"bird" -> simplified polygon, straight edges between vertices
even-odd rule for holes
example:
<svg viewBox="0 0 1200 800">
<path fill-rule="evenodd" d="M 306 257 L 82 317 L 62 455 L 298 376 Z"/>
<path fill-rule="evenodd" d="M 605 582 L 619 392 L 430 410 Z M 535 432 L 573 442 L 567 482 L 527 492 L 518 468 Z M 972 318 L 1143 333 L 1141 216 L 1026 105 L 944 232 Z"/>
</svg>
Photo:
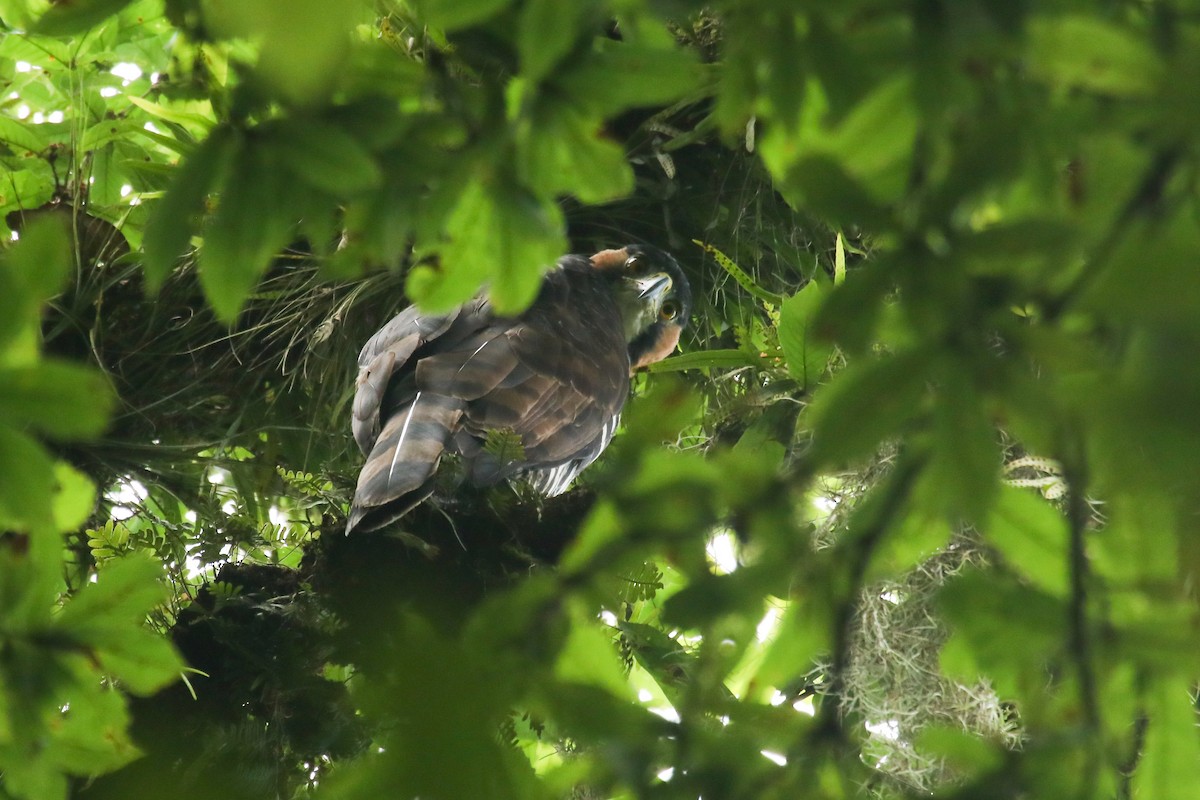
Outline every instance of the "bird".
<svg viewBox="0 0 1200 800">
<path fill-rule="evenodd" d="M 404 309 L 375 333 L 361 349 L 351 415 L 353 436 L 364 457 L 347 519 L 346 533 L 379 529 L 404 516 L 433 493 L 439 464 L 445 456 L 458 457 L 460 474 L 475 486 L 491 486 L 503 480 L 525 480 L 538 494 L 548 497 L 563 493 L 581 471 L 595 461 L 612 440 L 635 372 L 670 355 L 676 348 L 691 307 L 691 287 L 677 261 L 665 251 L 649 245 L 631 244 L 593 254 L 565 254 L 544 275 L 536 299 L 524 312 L 511 316 L 498 315 L 484 292 L 444 314 L 425 313 L 414 305 Z M 495 447 L 497 441 L 514 446 Z"/>
</svg>

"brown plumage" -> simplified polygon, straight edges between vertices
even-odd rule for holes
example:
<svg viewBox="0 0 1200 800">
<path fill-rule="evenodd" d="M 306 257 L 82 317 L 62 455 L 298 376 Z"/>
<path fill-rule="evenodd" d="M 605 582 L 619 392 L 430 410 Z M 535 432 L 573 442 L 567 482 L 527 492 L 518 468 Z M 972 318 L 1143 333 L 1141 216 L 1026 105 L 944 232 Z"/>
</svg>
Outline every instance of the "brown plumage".
<svg viewBox="0 0 1200 800">
<path fill-rule="evenodd" d="M 361 349 L 352 423 L 355 439 L 367 459 L 361 470 L 346 531 L 376 529 L 398 518 L 430 495 L 440 458 L 447 453 L 461 457 L 466 478 L 481 487 L 520 475 L 545 496 L 562 493 L 580 471 L 594 461 L 611 440 L 628 392 L 631 371 L 666 357 L 675 348 L 690 305 L 690 289 L 678 265 L 670 255 L 651 247 L 632 245 L 590 256 L 566 255 L 545 276 L 539 295 L 529 309 L 515 317 L 496 317 L 486 296 L 479 296 L 444 315 L 428 315 L 411 306 L 390 321 Z M 499 458 L 488 437 L 519 441 L 516 458 Z"/>
</svg>

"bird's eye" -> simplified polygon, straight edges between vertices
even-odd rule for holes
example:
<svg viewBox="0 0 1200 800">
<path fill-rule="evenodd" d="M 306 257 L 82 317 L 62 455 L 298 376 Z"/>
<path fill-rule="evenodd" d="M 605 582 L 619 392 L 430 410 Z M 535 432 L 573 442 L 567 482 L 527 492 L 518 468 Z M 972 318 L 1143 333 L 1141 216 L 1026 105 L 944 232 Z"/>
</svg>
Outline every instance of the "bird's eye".
<svg viewBox="0 0 1200 800">
<path fill-rule="evenodd" d="M 674 301 L 666 301 L 662 306 L 660 312 L 660 316 L 663 320 L 668 321 L 674 320 L 677 316 L 679 312 L 679 307 Z"/>
<path fill-rule="evenodd" d="M 633 272 L 637 271 L 642 268 L 645 259 L 639 255 L 630 255 L 625 263 L 625 267 L 626 271 Z"/>
</svg>

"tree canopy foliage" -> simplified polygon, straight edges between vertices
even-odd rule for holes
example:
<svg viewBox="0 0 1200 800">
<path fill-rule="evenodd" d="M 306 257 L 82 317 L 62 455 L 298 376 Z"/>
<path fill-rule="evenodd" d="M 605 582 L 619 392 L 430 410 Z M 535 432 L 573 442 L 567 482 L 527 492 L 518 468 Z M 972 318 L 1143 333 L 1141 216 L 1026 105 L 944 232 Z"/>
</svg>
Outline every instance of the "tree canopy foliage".
<svg viewBox="0 0 1200 800">
<path fill-rule="evenodd" d="M 1039 797 L 1192 799 L 1200 782 L 1196 694 L 1200 665 L 1200 269 L 1200 10 L 1186 0 L 916 0 L 376 0 L 0 0 L 0 212 L 0 752 L 0 798 L 196 797 L 651 798 Z M 340 536 L 358 463 L 347 425 L 357 347 L 410 299 L 437 310 L 487 288 L 499 310 L 523 309 L 557 256 L 640 241 L 671 249 L 689 273 L 697 304 L 680 352 L 639 376 L 617 441 L 569 494 L 543 502 L 517 488 L 449 488 L 386 534 Z"/>
</svg>

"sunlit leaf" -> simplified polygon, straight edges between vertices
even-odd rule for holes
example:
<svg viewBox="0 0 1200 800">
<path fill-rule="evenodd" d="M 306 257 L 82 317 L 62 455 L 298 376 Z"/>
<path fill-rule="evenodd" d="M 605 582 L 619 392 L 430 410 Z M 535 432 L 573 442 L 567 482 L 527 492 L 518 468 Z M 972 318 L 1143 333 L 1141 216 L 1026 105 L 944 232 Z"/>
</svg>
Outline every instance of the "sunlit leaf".
<svg viewBox="0 0 1200 800">
<path fill-rule="evenodd" d="M 1128 31 L 1095 16 L 1065 15 L 1061 16 L 1040 16 L 1031 20 L 1029 27 L 1029 48 L 1030 64 L 1034 74 L 1066 87 L 1077 87 L 1119 95 L 1142 94 L 1148 92 L 1164 74 L 1162 65 L 1153 49 L 1145 42 Z"/>
<path fill-rule="evenodd" d="M 414 273 L 409 280 L 409 293 L 418 302 L 432 310 L 443 309 L 466 299 L 486 280 L 491 280 L 489 291 L 498 313 L 509 313 L 523 309 L 534 299 L 543 274 L 567 248 L 562 238 L 560 211 L 512 187 L 476 181 L 466 187 L 446 224 L 451 240 L 442 250 L 444 272 L 437 275 Z M 429 282 L 423 285 L 413 280 L 419 277 Z"/>
<path fill-rule="evenodd" d="M 286 243 L 296 221 L 290 206 L 296 183 L 266 148 L 247 142 L 234 157 L 229 174 L 221 188 L 217 211 L 205 233 L 199 259 L 200 278 L 209 302 L 220 318 L 230 322 L 236 317 L 247 295 L 267 268 L 271 259 Z"/>
<path fill-rule="evenodd" d="M 52 519 L 52 511 L 54 476 L 52 464 L 46 453 L 27 436 L 6 426 L 0 426 L 0 517 L 6 526 L 20 530 L 27 530 L 32 526 L 48 526 Z"/>
<path fill-rule="evenodd" d="M 229 166 L 235 143 L 234 133 L 229 127 L 218 127 L 189 157 L 182 161 L 166 194 L 153 208 L 143 241 L 144 265 L 148 286 L 152 292 L 161 287 L 187 246 L 195 226 L 191 217 L 201 212 L 208 192 L 220 184 Z"/>
<path fill-rule="evenodd" d="M 1176 678 L 1158 677 L 1149 686 L 1148 723 L 1141 758 L 1133 777 L 1133 784 L 1140 796 L 1166 800 L 1184 800 L 1192 795 L 1200 781 L 1200 739 L 1197 735 L 1198 719 L 1194 701 L 1194 688 L 1190 679 L 1182 677 Z"/>
<path fill-rule="evenodd" d="M 787 361 L 789 371 L 800 383 L 803 388 L 812 388 L 824 376 L 828 360 L 832 353 L 832 347 L 815 336 L 815 320 L 820 304 L 827 291 L 818 281 L 812 281 L 799 292 L 785 300 L 780 308 L 779 341 Z"/>
<path fill-rule="evenodd" d="M 270 144 L 286 166 L 302 180 L 336 196 L 344 196 L 377 186 L 383 180 L 380 168 L 371 154 L 359 141 L 337 126 L 315 119 L 304 119 L 278 129 Z"/>
<path fill-rule="evenodd" d="M 27 424 L 48 435 L 63 438 L 95 437 L 106 426 L 113 399 L 103 376 L 90 368 L 59 361 L 44 361 L 34 366 L 0 369 L 0 416 L 14 423 Z"/>
<path fill-rule="evenodd" d="M 131 0 L 82 0 L 78 2 L 55 4 L 39 19 L 34 28 L 35 32 L 50 36 L 60 36 L 83 33 L 108 19 L 130 4 Z"/>
<path fill-rule="evenodd" d="M 984 532 L 990 545 L 998 550 L 1005 562 L 1030 579 L 1039 588 L 1058 596 L 1066 596 L 1069 587 L 1068 536 L 1066 520 L 1060 511 L 1032 491 L 1008 487 L 1003 487 L 984 527 Z"/>
<path fill-rule="evenodd" d="M 415 5 L 422 18 L 432 25 L 450 31 L 484 21 L 510 5 L 511 0 L 467 0 L 463 3 L 456 0 L 418 0 Z"/>
<path fill-rule="evenodd" d="M 918 350 L 854 364 L 836 375 L 830 384 L 819 389 L 810 409 L 813 438 L 811 456 L 817 464 L 840 463 L 869 455 L 888 437 L 894 434 L 919 411 L 926 387 L 926 356 Z"/>
<path fill-rule="evenodd" d="M 182 664 L 166 640 L 143 627 L 148 613 L 164 599 L 164 590 L 158 581 L 162 571 L 161 565 L 147 556 L 131 555 L 114 562 L 104 570 L 96 583 L 89 585 L 67 604 L 55 622 L 55 627 L 65 635 L 93 649 L 94 656 L 107 671 L 119 678 L 135 693 L 144 694 L 154 691 L 177 677 Z"/>
</svg>

